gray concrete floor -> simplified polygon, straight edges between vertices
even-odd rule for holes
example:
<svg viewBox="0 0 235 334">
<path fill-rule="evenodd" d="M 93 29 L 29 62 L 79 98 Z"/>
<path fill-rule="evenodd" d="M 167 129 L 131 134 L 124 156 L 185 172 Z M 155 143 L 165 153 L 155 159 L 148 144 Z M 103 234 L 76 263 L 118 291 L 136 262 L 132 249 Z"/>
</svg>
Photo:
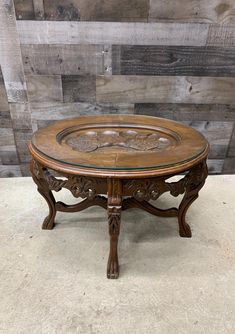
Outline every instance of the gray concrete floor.
<svg viewBox="0 0 235 334">
<path fill-rule="evenodd" d="M 178 237 L 176 218 L 158 218 L 138 210 L 131 210 L 123 214 L 119 247 L 120 275 L 118 280 L 106 280 L 106 265 L 109 245 L 107 228 L 106 213 L 102 208 L 90 208 L 80 213 L 57 213 L 57 225 L 53 231 L 44 231 L 40 229 L 41 222 L 47 213 L 47 207 L 30 178 L 0 179 L 0 317 L 0 333 L 15 334 L 41 333 L 50 334 L 70 333 L 157 334 L 195 334 L 203 333 L 212 334 L 235 334 L 235 176 L 210 176 L 198 199 L 191 207 L 187 216 L 193 232 L 193 239 L 185 239 Z M 170 206 L 177 200 L 165 194 L 159 201 L 160 205 Z M 72 204 L 73 200 L 67 190 L 57 193 L 57 197 Z"/>
</svg>

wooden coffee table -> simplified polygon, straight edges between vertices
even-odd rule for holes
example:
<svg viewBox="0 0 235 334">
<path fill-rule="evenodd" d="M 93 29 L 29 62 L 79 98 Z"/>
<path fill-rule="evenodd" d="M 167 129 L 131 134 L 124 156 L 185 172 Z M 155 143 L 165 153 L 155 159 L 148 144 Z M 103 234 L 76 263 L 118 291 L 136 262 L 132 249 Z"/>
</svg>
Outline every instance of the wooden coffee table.
<svg viewBox="0 0 235 334">
<path fill-rule="evenodd" d="M 45 219 L 42 226 L 43 229 L 53 229 L 56 211 L 71 212 L 77 212 L 92 206 L 97 205 L 107 209 L 110 240 L 110 250 L 107 269 L 107 278 L 117 278 L 119 273 L 117 246 L 121 219 L 121 211 L 131 208 L 140 208 L 154 215 L 163 217 L 178 217 L 179 233 L 181 237 L 191 237 L 191 230 L 185 219 L 187 209 L 198 196 L 198 192 L 203 186 L 208 173 L 206 162 L 209 149 L 208 142 L 199 132 L 185 125 L 169 120 L 153 117 L 130 115 L 105 115 L 101 116 L 89 116 L 56 122 L 52 125 L 38 131 L 34 134 L 29 146 L 32 157 L 31 166 L 31 171 L 33 179 L 37 185 L 39 193 L 45 198 L 49 207 L 49 214 Z M 157 200 L 164 192 L 169 192 L 172 196 L 184 195 L 179 208 L 160 209 L 151 204 L 149 200 Z M 69 189 L 74 196 L 84 200 L 74 205 L 68 205 L 62 202 L 55 202 L 52 190 L 59 192 L 63 187 Z M 168 178 L 186 171 L 186 175 L 177 182 L 167 182 Z M 64 177 L 59 179 L 58 175 Z"/>
</svg>

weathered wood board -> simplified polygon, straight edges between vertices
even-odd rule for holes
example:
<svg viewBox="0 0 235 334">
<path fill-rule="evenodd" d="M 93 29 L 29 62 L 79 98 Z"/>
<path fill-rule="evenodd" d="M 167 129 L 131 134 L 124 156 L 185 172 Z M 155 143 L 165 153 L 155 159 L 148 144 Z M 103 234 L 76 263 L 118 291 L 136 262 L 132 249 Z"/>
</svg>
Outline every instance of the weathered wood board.
<svg viewBox="0 0 235 334">
<path fill-rule="evenodd" d="M 169 0 L 162 1 L 156 0 L 150 0 L 150 11 L 149 20 L 152 21 L 167 20 L 187 22 L 207 22 L 224 23 L 228 23 L 235 22 L 235 4 L 234 0 L 212 0 L 208 1 L 202 0 L 173 0 L 175 1 Z"/>
<path fill-rule="evenodd" d="M 75 75 L 71 75 L 73 76 L 62 76 L 62 78 L 63 98 L 64 102 L 95 102 L 96 98 L 96 78 L 95 76 L 87 75 L 81 76 Z"/>
<path fill-rule="evenodd" d="M 235 122 L 235 105 L 211 104 L 187 104 L 179 103 L 175 104 L 165 103 L 167 104 L 162 103 L 158 104 L 152 103 L 141 103 L 139 104 L 135 104 L 135 113 L 138 114 L 153 116 L 167 118 L 177 121 L 224 121 L 228 121 Z"/>
<path fill-rule="evenodd" d="M 235 125 L 234 127 L 233 134 L 232 134 L 230 143 L 229 144 L 227 155 L 229 157 L 235 157 Z"/>
<path fill-rule="evenodd" d="M 0 177 L 18 177 L 22 176 L 21 170 L 19 165 L 0 165 Z"/>
<path fill-rule="evenodd" d="M 9 102 L 17 102 L 22 103 L 27 101 L 27 96 L 26 85 L 22 63 L 21 53 L 19 39 L 16 28 L 16 21 L 13 0 L 2 0 L 0 3 L 0 60 L 1 68 L 4 79 L 7 96 Z"/>
<path fill-rule="evenodd" d="M 136 21 L 140 22 L 143 21 L 147 21 L 148 17 L 149 7 L 149 0 L 122 0 L 118 1 L 114 0 L 105 0 L 101 1 L 87 0 L 44 0 L 44 4 L 45 16 L 47 20 L 63 20 L 74 21 L 78 20 L 91 21 Z"/>
<path fill-rule="evenodd" d="M 235 158 L 226 158 L 224 162 L 223 169 L 224 170 L 222 170 L 224 174 L 234 174 L 235 168 Z"/>
<path fill-rule="evenodd" d="M 208 36 L 206 44 L 208 46 L 217 46 L 222 47 L 222 48 L 235 46 L 235 24 L 231 25 L 223 25 L 213 24 L 215 25 L 210 25 L 208 33 Z"/>
<path fill-rule="evenodd" d="M 21 44 L 97 44 L 102 44 L 143 45 L 165 45 L 202 46 L 206 45 L 208 34 L 209 24 L 179 23 L 138 23 L 112 22 L 73 22 L 65 21 L 61 22 L 57 21 L 17 21 L 17 28 Z"/>
<path fill-rule="evenodd" d="M 226 77 L 235 76 L 235 47 L 228 48 L 212 47 L 167 46 L 146 46 L 140 45 L 130 46 L 122 45 L 124 46 L 114 45 L 112 48 L 112 73 L 115 75 L 155 75 L 188 76 L 209 76 Z"/>
<path fill-rule="evenodd" d="M 118 113 L 123 114 L 134 114 L 134 104 L 128 104 L 122 103 L 118 104 L 106 103 L 100 104 L 96 103 L 90 104 L 92 103 L 31 103 L 33 131 L 36 131 L 37 129 L 52 123 L 58 120 L 61 120 L 67 118 L 73 118 L 78 117 L 84 115 L 89 115 L 110 114 L 110 113 L 114 114 Z"/>
<path fill-rule="evenodd" d="M 35 18 L 35 14 L 34 9 L 33 0 L 14 0 L 15 11 L 16 13 L 16 18 L 19 20 L 34 20 Z"/>
<path fill-rule="evenodd" d="M 28 97 L 30 102 L 44 102 L 63 101 L 62 87 L 61 76 L 55 75 L 28 75 L 27 77 Z"/>
<path fill-rule="evenodd" d="M 99 74 L 104 74 L 104 49 L 103 45 L 50 45 L 21 45 L 21 49 L 23 62 L 24 70 L 27 75 L 31 74 L 48 75 L 76 75 Z"/>
<path fill-rule="evenodd" d="M 32 131 L 30 130 L 15 130 L 14 132 L 16 144 L 19 160 L 20 163 L 27 163 L 30 161 L 30 157 L 28 147 L 28 143 L 32 136 Z"/>
<path fill-rule="evenodd" d="M 211 159 L 207 160 L 207 162 L 210 175 L 211 174 L 221 174 L 223 171 L 224 160 L 220 159 Z"/>
<path fill-rule="evenodd" d="M 30 130 L 32 128 L 31 121 L 31 114 L 28 103 L 23 104 L 15 103 L 10 103 L 9 105 L 13 129 L 20 130 L 26 129 Z"/>
<path fill-rule="evenodd" d="M 102 102 L 110 102 L 147 103 L 180 103 L 211 104 L 235 104 L 235 97 L 234 93 L 235 89 L 235 78 L 225 78 L 195 77 L 153 76 L 98 76 L 96 82 L 96 93 L 97 101 Z"/>
</svg>

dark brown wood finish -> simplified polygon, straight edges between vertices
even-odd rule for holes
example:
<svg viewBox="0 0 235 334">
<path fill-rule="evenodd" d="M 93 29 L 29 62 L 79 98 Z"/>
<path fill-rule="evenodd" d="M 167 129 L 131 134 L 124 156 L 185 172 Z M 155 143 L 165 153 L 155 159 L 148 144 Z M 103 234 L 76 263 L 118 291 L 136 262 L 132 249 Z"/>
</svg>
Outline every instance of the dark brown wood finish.
<svg viewBox="0 0 235 334">
<path fill-rule="evenodd" d="M 207 169 L 206 160 L 208 153 L 208 143 L 201 135 L 194 130 L 181 124 L 152 117 L 140 116 L 103 116 L 83 117 L 69 121 L 59 122 L 35 134 L 29 146 L 32 158 L 30 167 L 33 179 L 38 186 L 38 190 L 48 203 L 49 213 L 43 223 L 42 229 L 53 229 L 55 222 L 56 211 L 71 212 L 78 212 L 92 206 L 97 205 L 107 210 L 108 216 L 108 226 L 110 238 L 110 250 L 107 269 L 107 278 L 117 278 L 119 274 L 118 253 L 118 242 L 121 220 L 121 211 L 132 208 L 140 208 L 154 215 L 164 217 L 178 217 L 179 233 L 181 237 L 191 237 L 191 230 L 185 219 L 186 212 L 198 195 L 205 182 L 208 173 Z M 179 208 L 172 208 L 165 210 L 159 209 L 148 202 L 152 200 L 157 200 L 164 192 L 169 192 L 173 196 L 184 195 Z M 62 202 L 56 202 L 52 191 L 59 191 L 63 188 L 70 190 L 74 197 L 83 199 L 83 201 L 73 205 L 68 205 Z M 185 171 L 185 176 L 177 182 L 167 182 L 170 177 Z M 188 161 L 182 160 L 185 155 L 177 155 L 177 145 L 188 155 Z M 55 145 L 55 141 L 61 145 L 62 152 L 58 157 Z M 165 138 L 164 145 L 159 147 L 161 154 L 157 155 L 161 136 Z M 171 155 L 175 153 L 176 160 L 170 160 L 166 151 L 170 151 Z M 130 160 L 127 168 L 122 163 L 120 157 L 123 157 L 124 162 Z M 176 147 L 172 143 L 172 138 L 178 138 Z M 57 171 L 63 178 L 58 178 L 53 171 Z M 186 139 L 190 137 L 194 140 L 194 144 Z M 138 156 L 142 158 L 142 166 L 139 162 Z M 84 160 L 85 155 L 89 156 L 88 161 Z M 196 154 L 195 148 L 199 149 L 200 153 Z M 115 165 L 112 159 L 115 152 Z M 91 166 L 86 166 L 89 159 Z M 69 158 L 77 156 L 73 161 Z M 146 159 L 149 164 L 146 169 Z M 158 122 L 158 129 L 154 128 Z M 129 125 L 123 129 L 122 125 Z M 117 153 L 121 153 L 119 160 Z M 96 159 L 96 167 L 93 165 Z M 84 129 L 85 124 L 89 127 Z M 161 160 L 165 159 L 164 165 Z M 47 150 L 48 146 L 51 156 Z M 73 127 L 71 132 L 71 123 Z"/>
</svg>

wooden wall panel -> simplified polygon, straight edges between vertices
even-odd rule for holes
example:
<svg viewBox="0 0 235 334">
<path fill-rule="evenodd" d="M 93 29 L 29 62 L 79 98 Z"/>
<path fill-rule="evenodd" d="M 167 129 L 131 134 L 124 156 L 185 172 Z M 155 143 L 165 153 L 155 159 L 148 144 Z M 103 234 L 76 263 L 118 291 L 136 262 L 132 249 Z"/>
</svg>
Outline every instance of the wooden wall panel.
<svg viewBox="0 0 235 334">
<path fill-rule="evenodd" d="M 155 75 L 188 76 L 209 76 L 226 77 L 235 76 L 235 47 L 227 48 L 212 47 L 164 46 L 145 46 L 141 45 L 133 46 L 122 46 L 116 45 L 112 47 L 113 67 L 113 74 L 118 75 Z"/>
<path fill-rule="evenodd" d="M 143 21 L 147 21 L 149 9 L 148 5 L 150 0 L 105 0 L 101 1 L 87 0 L 44 0 L 45 18 L 48 20 L 63 20 L 74 21 L 78 20 L 91 21 L 136 21 L 140 22 Z"/>
<path fill-rule="evenodd" d="M 208 1 L 202 0 L 173 0 L 175 1 L 169 0 L 162 1 L 156 0 L 150 0 L 150 13 L 149 17 L 150 21 L 167 20 L 187 22 L 203 22 L 228 23 L 235 22 L 235 4 L 234 0 L 212 0 Z"/>
<path fill-rule="evenodd" d="M 33 0 L 14 0 L 15 11 L 16 13 L 16 18 L 19 20 L 34 20 L 35 18 L 35 14 L 34 9 Z"/>
<path fill-rule="evenodd" d="M 30 75 L 28 76 L 27 77 L 28 95 L 30 103 L 31 102 L 44 102 L 63 101 L 62 87 L 61 76 L 54 75 L 54 76 L 41 75 L 39 76 Z"/>
<path fill-rule="evenodd" d="M 225 104 L 227 105 L 211 104 L 186 104 L 182 103 L 172 104 L 168 103 L 164 104 L 150 103 L 141 103 L 139 104 L 135 104 L 135 113 L 138 114 L 153 116 L 167 118 L 177 121 L 221 121 L 225 122 L 228 121 L 235 122 L 235 104 L 233 105 Z"/>
<path fill-rule="evenodd" d="M 62 76 L 62 78 L 63 98 L 64 102 L 91 102 L 91 103 L 96 101 L 96 78 L 95 76 L 87 75 L 82 75 L 84 76 L 78 75 L 73 75 L 71 76 Z"/>
<path fill-rule="evenodd" d="M 99 22 L 82 22 L 34 21 L 17 21 L 17 27 L 21 44 L 103 44 L 144 45 L 171 45 L 194 46 L 202 46 L 206 45 L 208 34 L 209 24 L 177 23 L 139 23 Z"/>
<path fill-rule="evenodd" d="M 25 74 L 44 75 L 76 75 L 99 74 L 104 74 L 104 45 L 33 45 L 27 44 L 29 45 L 21 45 L 21 48 L 23 63 Z"/>
<path fill-rule="evenodd" d="M 209 140 L 211 147 L 209 162 L 210 173 L 235 173 L 235 39 L 234 0 L 213 0 L 209 2 L 189 0 L 162 1 L 154 0 L 105 0 L 101 1 L 85 0 L 14 0 L 0 0 L 0 68 L 0 121 L 0 176 L 29 175 L 28 165 L 29 157 L 27 143 L 34 131 L 57 120 L 76 117 L 80 115 L 114 113 L 133 113 L 160 116 L 180 121 L 190 125 L 202 132 Z"/>
<path fill-rule="evenodd" d="M 144 103 L 150 102 L 163 103 L 193 103 L 197 104 L 201 103 L 208 104 L 206 103 L 230 104 L 234 103 L 235 78 L 224 78 L 196 77 L 152 76 L 98 76 L 97 79 L 96 90 L 97 101 L 104 102 L 115 102 Z"/>
</svg>

